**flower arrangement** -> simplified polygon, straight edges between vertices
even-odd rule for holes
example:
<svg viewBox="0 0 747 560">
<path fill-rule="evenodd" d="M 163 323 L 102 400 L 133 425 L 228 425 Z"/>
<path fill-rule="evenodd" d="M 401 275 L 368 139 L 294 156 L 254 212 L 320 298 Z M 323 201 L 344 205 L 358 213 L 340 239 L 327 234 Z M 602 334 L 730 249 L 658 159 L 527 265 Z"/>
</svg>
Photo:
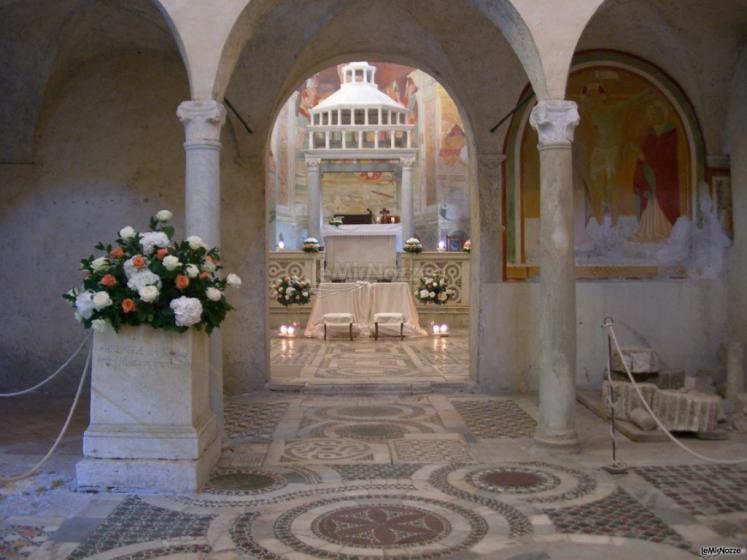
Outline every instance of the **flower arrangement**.
<svg viewBox="0 0 747 560">
<path fill-rule="evenodd" d="M 463 246 L 463 251 L 466 253 L 470 253 L 471 251 L 471 240 L 466 240 Z"/>
<path fill-rule="evenodd" d="M 303 251 L 309 253 L 315 253 L 319 252 L 320 248 L 320 243 L 315 237 L 309 237 L 304 240 L 303 245 Z"/>
<path fill-rule="evenodd" d="M 339 216 L 334 216 L 332 217 L 331 217 L 328 223 L 333 226 L 338 227 L 342 225 L 343 223 L 343 217 Z"/>
<path fill-rule="evenodd" d="M 438 274 L 429 274 L 421 277 L 417 288 L 414 293 L 415 297 L 422 303 L 428 303 L 443 304 L 447 303 L 453 292 L 448 286 L 448 281 Z"/>
<path fill-rule="evenodd" d="M 101 256 L 84 258 L 79 262 L 84 274 L 83 288 L 69 290 L 63 297 L 75 310 L 75 316 L 85 327 L 100 331 L 109 325 L 117 332 L 122 325 L 150 325 L 155 328 L 184 332 L 190 327 L 200 330 L 204 326 L 208 333 L 221 324 L 231 307 L 224 295 L 226 286 L 236 288 L 241 287 L 241 278 L 232 273 L 223 278 L 218 274 L 221 269 L 219 249 L 207 247 L 198 235 L 179 242 L 173 240 L 174 228 L 168 225 L 174 215 L 169 210 L 162 210 L 150 219 L 150 232 L 137 232 L 130 225 L 120 229 L 114 245 L 98 243 L 95 248 L 105 253 Z"/>
<path fill-rule="evenodd" d="M 294 304 L 301 305 L 309 303 L 311 298 L 310 287 L 310 282 L 305 278 L 300 278 L 296 276 L 284 276 L 277 279 L 271 283 L 272 297 L 278 301 L 278 303 L 287 307 Z"/>
<path fill-rule="evenodd" d="M 410 253 L 414 253 L 416 254 L 422 252 L 422 244 L 419 239 L 413 237 L 406 240 L 403 246 L 404 251 Z"/>
</svg>

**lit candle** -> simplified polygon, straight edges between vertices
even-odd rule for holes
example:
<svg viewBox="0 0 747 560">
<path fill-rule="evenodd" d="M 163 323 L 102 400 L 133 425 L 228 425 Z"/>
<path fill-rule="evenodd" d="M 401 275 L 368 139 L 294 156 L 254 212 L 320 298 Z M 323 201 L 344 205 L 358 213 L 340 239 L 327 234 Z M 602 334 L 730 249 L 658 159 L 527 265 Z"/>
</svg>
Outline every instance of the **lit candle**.
<svg viewBox="0 0 747 560">
<path fill-rule="evenodd" d="M 292 326 L 288 326 L 287 328 L 287 332 L 288 336 L 293 336 L 295 331 L 295 328 Z"/>
<path fill-rule="evenodd" d="M 448 331 L 448 327 L 446 324 L 442 324 L 440 328 L 440 332 L 443 333 L 447 333 Z"/>
<path fill-rule="evenodd" d="M 280 331 L 281 335 L 284 335 L 288 333 L 288 327 L 284 325 L 283 324 L 280 328 Z"/>
<path fill-rule="evenodd" d="M 391 220 L 390 220 L 393 225 L 395 222 L 395 218 L 393 217 L 391 217 Z"/>
<path fill-rule="evenodd" d="M 444 241 L 439 241 L 438 246 L 438 251 L 445 251 L 446 247 L 446 245 Z"/>
<path fill-rule="evenodd" d="M 432 330 L 434 335 L 440 334 L 439 333 L 440 329 L 439 325 L 433 325 Z"/>
<path fill-rule="evenodd" d="M 283 251 L 285 248 L 285 244 L 283 240 L 279 240 L 281 241 L 278 241 L 277 247 L 279 251 Z"/>
</svg>

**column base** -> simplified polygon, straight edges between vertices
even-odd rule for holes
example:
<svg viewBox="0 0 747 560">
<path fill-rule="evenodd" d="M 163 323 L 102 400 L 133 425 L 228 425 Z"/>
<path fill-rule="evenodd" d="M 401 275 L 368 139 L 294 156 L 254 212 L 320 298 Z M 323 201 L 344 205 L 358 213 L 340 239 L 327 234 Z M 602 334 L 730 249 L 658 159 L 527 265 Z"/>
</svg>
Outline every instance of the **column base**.
<svg viewBox="0 0 747 560">
<path fill-rule="evenodd" d="M 197 459 L 110 459 L 86 458 L 78 462 L 76 466 L 77 487 L 81 490 L 91 489 L 111 491 L 135 491 L 198 492 L 207 480 L 212 469 L 219 461 L 221 450 L 221 438 L 215 438 Z"/>
<path fill-rule="evenodd" d="M 552 433 L 539 429 L 535 432 L 534 439 L 534 443 L 537 448 L 547 451 L 553 451 L 569 453 L 579 453 L 581 449 L 580 441 L 575 431 L 561 432 Z"/>
</svg>

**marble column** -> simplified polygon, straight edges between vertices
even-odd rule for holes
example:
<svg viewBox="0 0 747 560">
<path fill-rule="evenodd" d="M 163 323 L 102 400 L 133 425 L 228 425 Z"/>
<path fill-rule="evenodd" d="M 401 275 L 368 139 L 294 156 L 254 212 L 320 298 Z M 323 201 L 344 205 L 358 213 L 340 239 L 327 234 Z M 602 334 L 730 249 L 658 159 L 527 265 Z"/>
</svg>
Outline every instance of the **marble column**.
<svg viewBox="0 0 747 560">
<path fill-rule="evenodd" d="M 413 169 L 416 158 L 401 158 L 401 165 L 402 171 L 401 175 L 400 198 L 400 216 L 402 231 L 402 238 L 403 242 L 414 236 L 414 219 L 413 196 Z"/>
<path fill-rule="evenodd" d="M 226 111 L 222 104 L 213 100 L 205 101 L 186 101 L 180 104 L 176 114 L 184 126 L 186 139 L 184 146 L 186 155 L 185 204 L 186 213 L 185 226 L 186 236 L 199 235 L 208 246 L 220 246 L 220 133 L 226 117 Z M 223 434 L 223 358 L 222 337 L 219 329 L 215 329 L 209 338 L 210 404 L 218 424 L 218 434 Z"/>
<path fill-rule="evenodd" d="M 579 444 L 575 426 L 576 323 L 576 298 L 573 212 L 572 145 L 574 130 L 580 120 L 575 102 L 564 100 L 539 101 L 531 113 L 530 124 L 538 131 L 540 159 L 540 323 L 539 350 L 539 386 L 540 420 L 534 439 L 538 444 L 553 447 L 577 449 Z"/>
<path fill-rule="evenodd" d="M 322 217 L 321 169 L 320 168 L 321 160 L 318 158 L 306 158 L 307 174 L 307 204 L 308 226 L 308 237 L 314 237 L 322 243 L 321 229 Z"/>
</svg>

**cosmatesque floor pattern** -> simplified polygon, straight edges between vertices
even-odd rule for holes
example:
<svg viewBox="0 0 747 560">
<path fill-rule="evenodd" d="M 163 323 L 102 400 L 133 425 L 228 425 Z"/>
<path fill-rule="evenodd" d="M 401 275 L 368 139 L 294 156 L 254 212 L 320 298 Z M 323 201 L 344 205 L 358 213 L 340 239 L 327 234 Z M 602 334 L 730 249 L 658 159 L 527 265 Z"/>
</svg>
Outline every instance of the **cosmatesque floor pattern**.
<svg viewBox="0 0 747 560">
<path fill-rule="evenodd" d="M 465 393 L 398 396 L 320 396 L 291 393 L 266 393 L 230 399 L 226 404 L 226 435 L 223 457 L 201 493 L 180 495 L 107 493 L 89 494 L 75 491 L 72 465 L 80 457 L 75 455 L 29 480 L 0 487 L 0 558 L 128 560 L 162 559 L 441 559 L 556 560 L 576 558 L 615 560 L 634 558 L 665 560 L 696 557 L 701 545 L 747 545 L 747 466 L 716 467 L 689 462 L 675 452 L 663 454 L 661 444 L 620 443 L 635 464 L 626 475 L 612 476 L 599 467 L 607 463 L 605 425 L 579 408 L 579 426 L 587 432 L 581 455 L 549 455 L 533 445 L 531 435 L 537 420 L 537 400 L 526 396 L 504 398 Z M 13 445 L 0 444 L 0 464 L 6 469 L 12 456 L 34 459 L 20 454 L 16 436 Z M 728 444 L 744 451 L 744 442 L 699 442 L 717 450 Z M 76 447 L 72 438 L 66 448 Z"/>
<path fill-rule="evenodd" d="M 352 341 L 346 338 L 335 338 L 323 341 L 301 337 L 290 338 L 274 338 L 271 342 L 272 381 L 277 385 L 304 386 L 365 383 L 372 384 L 466 384 L 469 378 L 469 353 L 467 331 L 455 330 L 447 337 L 441 338 L 427 337 L 417 337 L 400 340 L 395 337 L 382 337 L 377 341 L 367 336 L 358 336 Z"/>
</svg>

